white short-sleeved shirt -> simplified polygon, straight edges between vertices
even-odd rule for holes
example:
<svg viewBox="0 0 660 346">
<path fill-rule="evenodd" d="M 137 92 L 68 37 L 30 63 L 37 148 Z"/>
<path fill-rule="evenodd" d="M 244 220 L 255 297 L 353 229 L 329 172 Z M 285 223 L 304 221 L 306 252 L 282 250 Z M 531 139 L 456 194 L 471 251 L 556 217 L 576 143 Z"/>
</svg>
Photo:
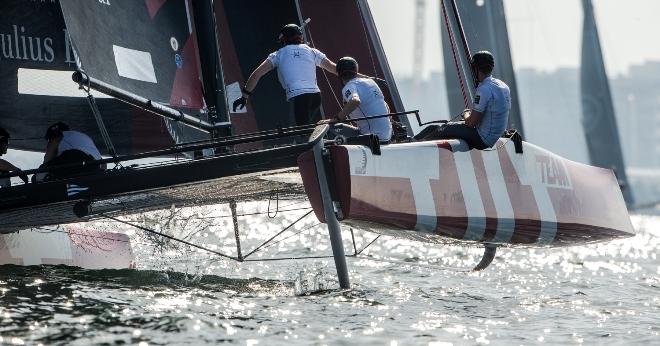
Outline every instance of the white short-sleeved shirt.
<svg viewBox="0 0 660 346">
<path fill-rule="evenodd" d="M 93 157 L 97 160 L 103 159 L 99 151 L 90 137 L 83 133 L 76 131 L 64 131 L 62 139 L 59 144 L 58 149 L 57 156 L 68 150 L 78 150 L 83 152 Z"/>
<path fill-rule="evenodd" d="M 317 82 L 316 75 L 316 67 L 321 65 L 322 61 L 326 59 L 326 55 L 314 48 L 312 48 L 305 44 L 291 44 L 283 47 L 277 51 L 270 54 L 267 58 L 278 71 L 278 75 L 281 85 L 285 89 L 288 100 L 296 96 L 303 94 L 320 92 Z"/>
<path fill-rule="evenodd" d="M 342 90 L 343 100 L 345 104 L 348 102 L 357 94 L 360 100 L 360 106 L 350 114 L 351 119 L 355 119 L 361 134 L 374 134 L 378 136 L 381 141 L 390 141 L 392 134 L 392 126 L 388 117 L 366 120 L 356 120 L 367 116 L 374 116 L 388 114 L 388 108 L 381 90 L 377 84 L 372 79 L 362 78 L 354 78 L 347 83 Z"/>
<path fill-rule="evenodd" d="M 483 113 L 481 121 L 477 128 L 479 134 L 483 141 L 487 146 L 492 147 L 506 130 L 509 112 L 511 107 L 511 99 L 509 87 L 501 80 L 489 76 L 478 85 L 473 106 L 473 110 Z"/>
</svg>

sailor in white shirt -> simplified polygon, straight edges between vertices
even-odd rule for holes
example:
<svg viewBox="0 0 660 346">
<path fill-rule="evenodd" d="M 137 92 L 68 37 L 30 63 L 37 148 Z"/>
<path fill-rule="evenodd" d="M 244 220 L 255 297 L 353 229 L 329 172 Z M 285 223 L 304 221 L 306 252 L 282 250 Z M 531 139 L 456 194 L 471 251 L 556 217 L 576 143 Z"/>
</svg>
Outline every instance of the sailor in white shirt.
<svg viewBox="0 0 660 346">
<path fill-rule="evenodd" d="M 247 100 L 254 90 L 260 78 L 275 68 L 277 68 L 280 82 L 286 93 L 287 101 L 292 102 L 297 126 L 315 123 L 321 119 L 321 97 L 316 78 L 316 68 L 320 67 L 329 72 L 335 74 L 335 64 L 321 52 L 304 44 L 302 28 L 294 24 L 288 24 L 282 28 L 279 39 L 283 47 L 277 51 L 270 54 L 251 74 L 242 90 L 242 97 L 233 103 L 233 110 L 240 109 L 246 106 Z"/>
<path fill-rule="evenodd" d="M 353 57 L 343 57 L 337 63 L 337 72 L 341 79 L 344 86 L 342 90 L 344 105 L 342 109 L 336 116 L 336 120 L 342 121 L 349 118 L 355 121 L 357 125 L 358 134 L 362 135 L 371 134 L 376 135 L 381 143 L 385 143 L 389 142 L 392 136 L 392 125 L 389 117 L 370 119 L 363 119 L 369 117 L 387 114 L 390 112 L 389 107 L 385 101 L 384 96 L 380 88 L 374 80 L 370 78 L 362 78 L 358 71 L 358 63 Z"/>
<path fill-rule="evenodd" d="M 49 173 L 51 177 L 63 178 L 85 172 L 91 172 L 105 169 L 105 165 L 101 165 L 85 164 L 88 162 L 102 159 L 101 154 L 90 137 L 83 133 L 71 130 L 67 124 L 59 122 L 50 126 L 47 130 L 45 137 L 48 143 L 44 157 L 44 162 L 39 168 L 53 168 Z M 84 164 L 79 166 L 71 167 L 74 164 Z M 69 167 L 59 168 L 57 167 L 68 166 Z"/>
</svg>

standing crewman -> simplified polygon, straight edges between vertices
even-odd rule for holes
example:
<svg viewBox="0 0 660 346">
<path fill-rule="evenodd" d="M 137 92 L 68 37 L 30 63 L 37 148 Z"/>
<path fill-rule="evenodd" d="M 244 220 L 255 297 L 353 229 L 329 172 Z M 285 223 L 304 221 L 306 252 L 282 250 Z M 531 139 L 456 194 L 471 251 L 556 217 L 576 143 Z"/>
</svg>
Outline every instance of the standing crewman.
<svg viewBox="0 0 660 346">
<path fill-rule="evenodd" d="M 363 78 L 358 72 L 358 63 L 353 57 L 343 57 L 337 63 L 337 73 L 341 79 L 343 87 L 342 94 L 344 105 L 342 109 L 336 116 L 335 121 L 342 121 L 349 118 L 357 123 L 357 129 L 343 124 L 336 125 L 346 128 L 353 128 L 360 135 L 375 134 L 381 143 L 388 143 L 392 136 L 392 125 L 389 117 L 385 117 L 370 119 L 363 119 L 369 117 L 389 114 L 390 110 L 384 98 L 383 92 L 374 80 L 370 78 Z"/>
<path fill-rule="evenodd" d="M 428 127 L 418 134 L 415 138 L 419 140 L 438 139 L 464 139 L 471 148 L 483 150 L 492 147 L 504 133 L 507 126 L 509 113 L 511 106 L 511 99 L 509 87 L 501 80 L 492 77 L 492 72 L 495 64 L 493 55 L 487 51 L 479 51 L 473 55 L 470 64 L 473 72 L 479 81 L 472 108 L 464 113 L 465 121 L 455 122 L 450 122 L 444 125 Z"/>
<path fill-rule="evenodd" d="M 323 53 L 317 49 L 310 47 L 304 43 L 302 28 L 295 24 L 288 24 L 281 29 L 279 40 L 282 46 L 279 50 L 270 54 L 251 74 L 242 90 L 242 96 L 233 103 L 233 111 L 245 107 L 248 99 L 254 90 L 261 77 L 277 67 L 280 82 L 286 93 L 287 101 L 293 103 L 293 112 L 295 117 L 296 125 L 303 125 L 315 123 L 321 119 L 321 96 L 316 77 L 316 67 L 320 67 L 329 72 L 335 74 L 335 64 Z"/>
</svg>

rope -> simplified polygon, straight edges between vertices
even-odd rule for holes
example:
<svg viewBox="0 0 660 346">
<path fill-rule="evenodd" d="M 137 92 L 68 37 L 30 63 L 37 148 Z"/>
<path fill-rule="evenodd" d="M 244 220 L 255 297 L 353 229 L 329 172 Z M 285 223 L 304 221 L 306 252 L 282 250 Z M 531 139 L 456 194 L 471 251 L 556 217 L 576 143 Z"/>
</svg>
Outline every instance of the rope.
<svg viewBox="0 0 660 346">
<path fill-rule="evenodd" d="M 356 1 L 356 4 L 360 13 L 362 20 L 361 20 L 363 31 L 367 45 L 368 50 L 372 65 L 373 70 L 376 77 L 379 77 L 378 72 L 375 61 L 372 51 L 371 43 L 366 25 L 365 17 L 362 8 L 359 3 L 360 2 Z"/>
<path fill-rule="evenodd" d="M 202 219 L 208 219 L 225 218 L 232 217 L 235 215 L 221 215 L 217 216 L 205 216 L 195 217 L 193 218 L 199 220 Z M 237 217 L 250 216 L 269 214 L 270 214 L 270 210 L 263 212 L 258 212 L 239 214 L 236 215 Z M 301 207 L 303 208 L 284 209 L 280 209 L 279 212 L 299 211 L 312 209 L 312 207 Z"/>
<path fill-rule="evenodd" d="M 459 11 L 456 4 L 456 0 L 450 0 L 451 2 L 454 15 L 463 45 L 465 56 L 468 62 L 470 62 L 472 58 L 467 39 L 463 26 Z M 470 73 L 472 77 L 474 84 L 475 89 L 478 84 L 478 80 L 476 75 L 472 69 L 470 69 Z"/>
<path fill-rule="evenodd" d="M 43 137 L 31 137 L 26 138 L 10 138 L 11 141 L 28 141 L 43 140 Z"/>
<path fill-rule="evenodd" d="M 143 231 L 163 237 L 198 249 L 205 251 L 218 256 L 238 261 L 239 259 L 236 257 L 225 254 L 202 246 L 191 243 L 182 239 L 177 238 L 154 230 L 126 221 L 101 213 L 99 216 L 117 222 L 136 228 Z"/>
<path fill-rule="evenodd" d="M 332 94 L 335 101 L 340 108 L 341 108 L 342 104 L 336 94 L 334 90 L 333 86 L 328 77 L 327 72 L 325 69 L 321 69 L 325 80 Z M 310 42 L 311 43 L 313 48 L 316 48 L 312 34 L 312 33 L 311 29 L 307 29 L 308 25 L 304 28 L 306 28 L 309 34 Z"/>
<path fill-rule="evenodd" d="M 269 243 L 277 237 L 282 234 L 290 228 L 292 227 L 298 222 L 309 215 L 314 211 L 312 210 L 309 211 L 302 216 L 297 219 L 297 220 L 290 224 L 275 235 L 267 240 L 267 241 L 258 246 L 242 258 L 246 258 L 250 256 L 262 248 L 270 247 Z M 276 244 L 284 240 L 284 239 L 278 242 L 274 243 Z"/>
<path fill-rule="evenodd" d="M 467 95 L 465 84 L 463 77 L 461 73 L 461 67 L 459 63 L 456 50 L 457 50 L 453 32 L 449 23 L 449 19 L 446 8 L 444 0 L 441 0 L 441 6 L 443 15 L 445 22 L 446 28 L 448 33 L 448 37 L 451 48 L 452 54 L 456 69 L 463 99 L 465 108 L 470 108 L 470 101 Z"/>
<path fill-rule="evenodd" d="M 275 211 L 273 215 L 271 216 L 270 212 L 270 208 L 272 200 L 272 193 L 268 200 L 267 215 L 268 217 L 272 219 L 276 217 L 278 215 L 279 209 L 279 190 L 278 188 L 275 192 L 275 198 L 276 202 Z"/>
</svg>

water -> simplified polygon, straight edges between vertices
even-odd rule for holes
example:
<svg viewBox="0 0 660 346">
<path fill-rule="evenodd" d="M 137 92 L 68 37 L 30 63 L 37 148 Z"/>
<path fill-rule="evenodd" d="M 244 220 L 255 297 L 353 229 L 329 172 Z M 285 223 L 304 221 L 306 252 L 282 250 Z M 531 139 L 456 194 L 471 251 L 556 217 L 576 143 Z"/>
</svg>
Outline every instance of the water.
<svg viewBox="0 0 660 346">
<path fill-rule="evenodd" d="M 353 289 L 338 290 L 332 260 L 302 260 L 278 262 L 235 263 L 204 253 L 154 239 L 115 223 L 95 224 L 95 228 L 130 233 L 140 270 L 86 270 L 64 267 L 0 267 L 0 344 L 88 345 L 95 344 L 178 345 L 228 344 L 245 345 L 441 345 L 614 344 L 660 344 L 660 217 L 649 212 L 631 216 L 638 233 L 636 237 L 607 243 L 563 249 L 502 249 L 489 269 L 480 273 L 467 273 L 446 267 L 470 268 L 479 260 L 480 249 L 435 246 L 381 237 L 357 259 L 349 259 Z M 174 232 L 197 244 L 217 245 L 219 251 L 235 254 L 231 219 L 208 217 L 227 215 L 227 207 L 142 215 L 140 220 L 164 231 Z M 292 228 L 287 239 L 266 249 L 261 258 L 329 254 L 326 232 L 311 215 Z M 273 219 L 264 214 L 241 217 L 243 248 L 252 249 L 309 210 L 282 211 Z M 239 213 L 266 209 L 265 203 L 239 205 Z M 363 246 L 374 238 L 372 234 L 356 231 L 356 241 Z"/>
</svg>

